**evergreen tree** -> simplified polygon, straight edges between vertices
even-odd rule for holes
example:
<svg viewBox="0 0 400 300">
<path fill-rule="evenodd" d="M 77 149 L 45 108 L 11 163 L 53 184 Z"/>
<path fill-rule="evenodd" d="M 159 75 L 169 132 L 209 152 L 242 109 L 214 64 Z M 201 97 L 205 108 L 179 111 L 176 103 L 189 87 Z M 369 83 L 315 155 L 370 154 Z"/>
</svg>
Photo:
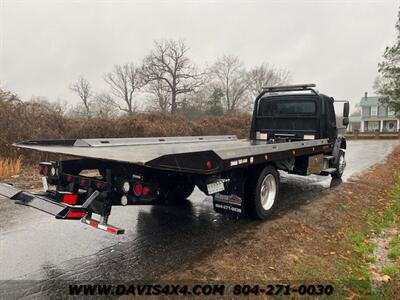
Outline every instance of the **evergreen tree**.
<svg viewBox="0 0 400 300">
<path fill-rule="evenodd" d="M 214 88 L 209 100 L 208 101 L 207 106 L 208 104 L 208 108 L 207 113 L 214 116 L 221 115 L 223 114 L 222 99 L 224 95 L 221 89 L 219 88 Z"/>
<path fill-rule="evenodd" d="M 377 92 L 384 96 L 381 99 L 382 102 L 388 104 L 389 108 L 395 111 L 396 115 L 400 115 L 400 11 L 399 9 L 398 16 L 396 25 L 397 37 L 395 43 L 391 46 L 387 46 L 384 52 L 383 57 L 383 61 L 378 64 L 378 70 L 380 75 L 377 79 L 376 84 L 376 88 Z"/>
</svg>

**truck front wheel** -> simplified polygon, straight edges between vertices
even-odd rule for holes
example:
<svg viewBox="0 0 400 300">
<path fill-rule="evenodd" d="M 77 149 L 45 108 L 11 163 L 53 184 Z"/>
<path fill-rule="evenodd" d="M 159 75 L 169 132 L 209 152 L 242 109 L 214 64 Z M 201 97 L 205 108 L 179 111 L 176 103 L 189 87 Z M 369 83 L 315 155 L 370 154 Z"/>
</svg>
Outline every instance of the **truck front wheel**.
<svg viewBox="0 0 400 300">
<path fill-rule="evenodd" d="M 253 184 L 253 186 L 249 186 L 250 191 L 248 201 L 250 202 L 249 208 L 251 216 L 258 219 L 264 220 L 273 213 L 276 207 L 277 203 L 277 199 L 279 191 L 279 186 L 280 182 L 278 173 L 274 166 L 268 164 L 259 174 L 256 184 Z"/>
<path fill-rule="evenodd" d="M 336 179 L 340 179 L 342 177 L 344 170 L 346 166 L 345 153 L 343 150 L 340 150 L 339 153 L 339 157 L 337 161 L 337 164 L 335 164 L 336 171 L 332 173 L 331 174 L 332 178 Z"/>
</svg>

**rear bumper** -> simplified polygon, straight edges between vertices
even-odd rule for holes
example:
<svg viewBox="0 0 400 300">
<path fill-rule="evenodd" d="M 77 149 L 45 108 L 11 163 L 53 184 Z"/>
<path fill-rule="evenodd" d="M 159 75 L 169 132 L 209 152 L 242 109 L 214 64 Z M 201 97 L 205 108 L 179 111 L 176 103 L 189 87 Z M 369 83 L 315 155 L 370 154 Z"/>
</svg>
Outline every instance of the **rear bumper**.
<svg viewBox="0 0 400 300">
<path fill-rule="evenodd" d="M 18 204 L 26 205 L 55 216 L 58 219 L 81 219 L 82 223 L 112 234 L 123 234 L 124 230 L 101 221 L 101 222 L 91 219 L 91 212 L 87 210 L 88 205 L 85 205 L 90 202 L 90 196 L 88 199 L 83 205 L 71 205 L 55 200 L 53 193 L 30 193 L 5 183 L 0 183 L 0 195 L 4 196 Z M 91 194 L 96 196 L 96 193 Z M 94 196 L 92 200 L 96 197 Z"/>
<path fill-rule="evenodd" d="M 0 183 L 0 195 L 7 197 L 11 200 L 15 201 L 15 203 L 24 205 L 35 208 L 42 211 L 52 215 L 59 219 L 65 219 L 69 211 L 78 212 L 86 212 L 86 209 L 82 207 L 73 207 L 67 204 L 56 201 L 50 198 L 53 196 L 49 193 L 33 193 L 27 192 L 8 184 L 4 183 Z"/>
</svg>

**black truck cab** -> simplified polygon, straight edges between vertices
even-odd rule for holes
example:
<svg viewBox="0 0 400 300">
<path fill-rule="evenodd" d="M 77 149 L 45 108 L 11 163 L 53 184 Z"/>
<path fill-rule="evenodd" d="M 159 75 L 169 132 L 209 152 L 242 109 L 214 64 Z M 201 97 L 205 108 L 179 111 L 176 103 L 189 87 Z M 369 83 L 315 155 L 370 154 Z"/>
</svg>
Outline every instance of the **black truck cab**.
<svg viewBox="0 0 400 300">
<path fill-rule="evenodd" d="M 270 142 L 289 142 L 293 141 L 321 139 L 327 138 L 331 142 L 335 140 L 338 134 L 334 104 L 335 100 L 331 97 L 316 92 L 313 88 L 316 85 L 310 84 L 301 85 L 274 87 L 265 88 L 257 98 L 255 102 L 250 137 L 251 140 L 266 140 Z M 344 111 L 344 126 L 348 121 L 348 102 L 345 102 Z"/>
</svg>

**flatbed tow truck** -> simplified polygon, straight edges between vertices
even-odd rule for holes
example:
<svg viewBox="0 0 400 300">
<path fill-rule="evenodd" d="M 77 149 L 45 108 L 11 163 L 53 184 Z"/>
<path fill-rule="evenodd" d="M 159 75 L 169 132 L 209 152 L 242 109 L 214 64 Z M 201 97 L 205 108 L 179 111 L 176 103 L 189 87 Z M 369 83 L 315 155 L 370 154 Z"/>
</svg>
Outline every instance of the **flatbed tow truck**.
<svg viewBox="0 0 400 300">
<path fill-rule="evenodd" d="M 267 219 L 277 206 L 280 180 L 278 170 L 305 176 L 315 174 L 341 178 L 346 165 L 345 158 L 346 140 L 338 131 L 333 98 L 317 92 L 314 84 L 265 87 L 255 100 L 249 140 L 240 140 L 233 136 L 202 136 L 180 137 L 76 139 L 72 140 L 45 140 L 25 141 L 15 145 L 20 148 L 65 155 L 68 159 L 40 163 L 44 193 L 30 193 L 5 183 L 0 183 L 0 194 L 18 203 L 38 209 L 53 215 L 58 219 L 75 219 L 96 228 L 115 234 L 123 234 L 124 230 L 108 224 L 112 206 L 139 205 L 158 205 L 182 201 L 188 198 L 196 186 L 207 195 L 212 195 L 214 211 L 235 216 L 249 216 L 259 219 Z M 349 101 L 343 101 L 343 125 L 348 126 Z"/>
</svg>

